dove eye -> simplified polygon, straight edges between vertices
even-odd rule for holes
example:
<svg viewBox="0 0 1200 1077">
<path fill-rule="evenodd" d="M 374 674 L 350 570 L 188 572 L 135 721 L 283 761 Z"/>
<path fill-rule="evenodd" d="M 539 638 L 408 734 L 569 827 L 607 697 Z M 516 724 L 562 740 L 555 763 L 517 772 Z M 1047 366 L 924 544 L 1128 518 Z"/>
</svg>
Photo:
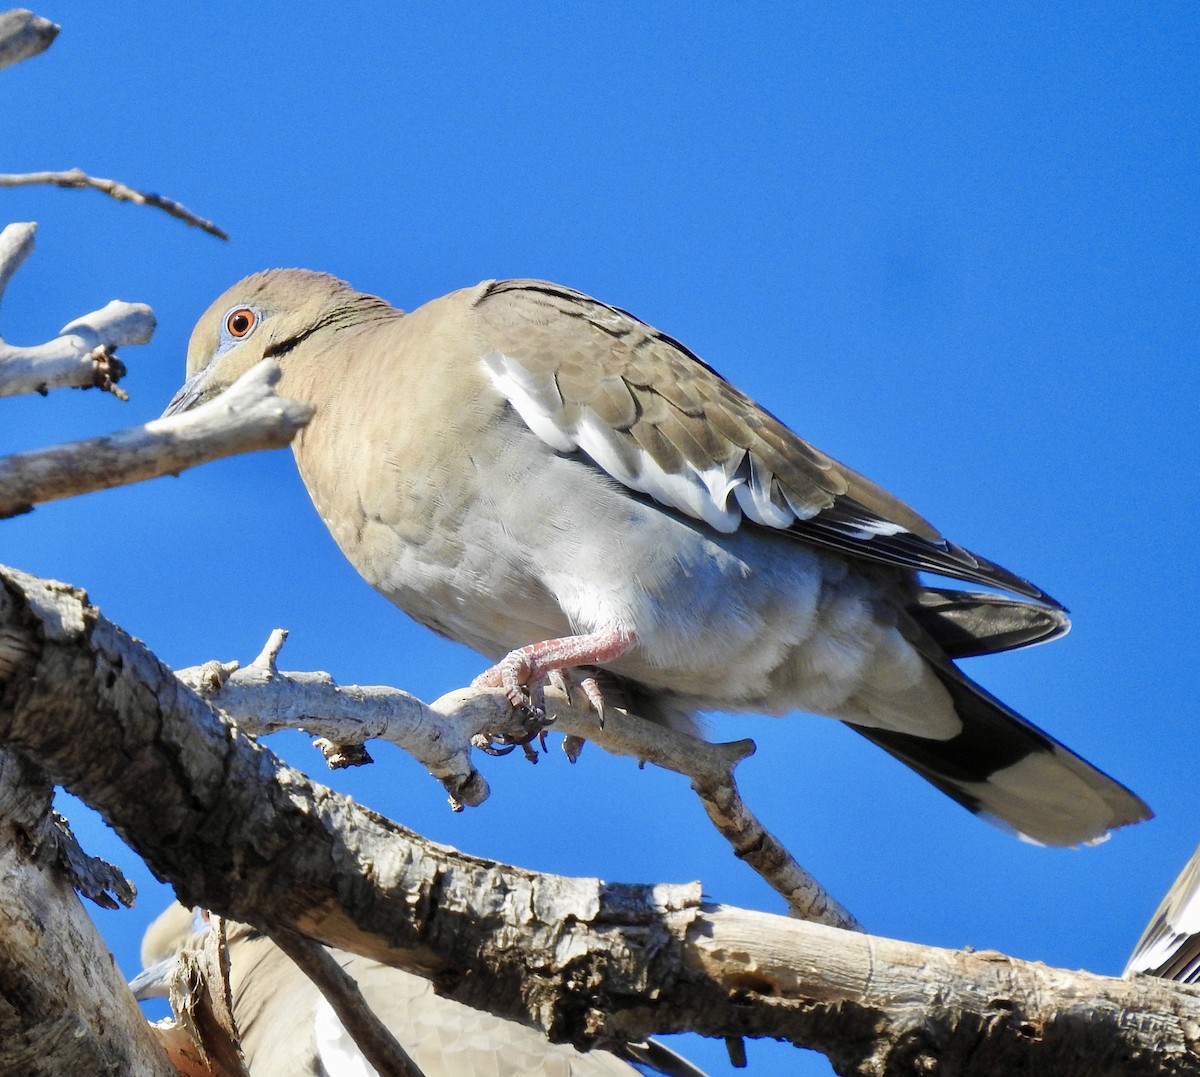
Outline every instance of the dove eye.
<svg viewBox="0 0 1200 1077">
<path fill-rule="evenodd" d="M 241 307 L 233 310 L 226 317 L 225 326 L 230 336 L 239 339 L 245 338 L 253 329 L 257 323 L 257 316 L 253 310 L 247 307 Z"/>
</svg>

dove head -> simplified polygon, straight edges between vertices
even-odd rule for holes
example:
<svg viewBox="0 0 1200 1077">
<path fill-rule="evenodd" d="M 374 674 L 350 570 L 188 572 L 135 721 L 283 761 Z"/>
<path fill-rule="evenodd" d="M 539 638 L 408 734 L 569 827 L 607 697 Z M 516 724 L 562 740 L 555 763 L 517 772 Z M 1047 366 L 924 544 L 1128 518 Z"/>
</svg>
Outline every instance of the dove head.
<svg viewBox="0 0 1200 1077">
<path fill-rule="evenodd" d="M 136 998 L 143 999 L 167 995 L 176 970 L 176 963 L 180 950 L 197 947 L 209 928 L 207 912 L 198 908 L 189 909 L 178 902 L 174 902 L 150 924 L 142 940 L 141 955 L 143 970 L 130 984 Z"/>
<path fill-rule="evenodd" d="M 266 270 L 244 278 L 215 300 L 195 325 L 188 348 L 186 380 L 163 414 L 171 415 L 186 411 L 216 396 L 262 359 L 273 358 L 286 368 L 289 355 L 309 341 L 376 317 L 398 313 L 382 299 L 356 291 L 344 282 L 328 274 L 298 269 Z"/>
</svg>

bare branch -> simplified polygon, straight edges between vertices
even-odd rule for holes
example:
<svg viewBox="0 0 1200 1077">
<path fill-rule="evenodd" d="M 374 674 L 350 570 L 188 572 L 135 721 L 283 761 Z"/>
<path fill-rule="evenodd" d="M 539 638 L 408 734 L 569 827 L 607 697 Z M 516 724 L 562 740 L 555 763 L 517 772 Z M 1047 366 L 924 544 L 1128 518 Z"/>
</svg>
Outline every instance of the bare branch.
<svg viewBox="0 0 1200 1077">
<path fill-rule="evenodd" d="M 229 239 L 227 233 L 214 223 L 193 213 L 181 204 L 158 194 L 141 191 L 114 180 L 90 176 L 78 168 L 59 171 L 47 171 L 19 174 L 0 174 L 0 187 L 12 187 L 36 185 L 50 185 L 74 189 L 95 189 L 119 201 L 126 201 L 158 208 L 173 217 L 223 240 Z"/>
<path fill-rule="evenodd" d="M 0 232 L 0 299 L 12 277 L 34 249 L 34 237 L 37 227 L 35 222 L 11 223 Z"/>
<path fill-rule="evenodd" d="M 282 928 L 433 978 L 443 994 L 510 1019 L 536 1022 L 555 1040 L 602 1046 L 688 1028 L 709 1036 L 773 1036 L 825 1051 L 841 1072 L 855 1074 L 1052 1072 L 1061 1077 L 1195 1073 L 1200 1062 L 1200 991 L 1154 978 L 1123 980 L 1048 968 L 995 954 L 942 950 L 701 902 L 699 885 L 634 886 L 540 874 L 471 857 L 426 840 L 298 774 L 223 723 L 144 648 L 107 621 L 74 590 L 7 570 L 0 578 L 0 740 L 39 762 L 48 775 L 97 809 L 183 899 L 266 929 Z"/>
<path fill-rule="evenodd" d="M 0 14 L 0 70 L 37 55 L 46 50 L 55 39 L 60 29 L 58 25 L 25 9 L 14 9 Z"/>
<path fill-rule="evenodd" d="M 274 660 L 287 634 L 277 628 L 257 659 L 245 669 L 214 663 L 179 671 L 179 679 L 204 695 L 249 734 L 264 735 L 286 728 L 300 728 L 321 738 L 318 744 L 328 760 L 359 759 L 364 740 L 383 739 L 409 753 L 445 785 L 454 808 L 481 804 L 489 794 L 489 786 L 474 764 L 471 748 L 502 738 L 513 742 L 529 736 L 527 724 L 499 689 L 471 688 L 450 692 L 429 705 L 398 689 L 380 686 L 338 686 L 329 673 L 278 672 Z M 714 744 L 664 728 L 619 708 L 609 707 L 602 727 L 590 705 L 549 686 L 545 699 L 554 716 L 552 728 L 578 741 L 591 740 L 608 752 L 648 762 L 688 777 L 711 820 L 741 858 L 784 898 L 792 915 L 840 927 L 860 930 L 857 920 L 828 893 L 765 828 L 741 798 L 733 775 L 736 765 L 755 751 L 751 740 Z"/>
<path fill-rule="evenodd" d="M 125 366 L 113 353 L 117 347 L 148 343 L 155 328 L 154 314 L 147 305 L 112 301 L 103 308 L 77 319 L 64 328 L 54 340 L 35 347 L 17 347 L 0 344 L 0 396 L 34 393 L 46 394 L 50 388 L 99 388 L 127 401 L 128 395 L 115 384 L 125 373 Z"/>
<path fill-rule="evenodd" d="M 157 420 L 110 435 L 0 458 L 0 519 L 28 511 L 36 504 L 179 472 L 197 464 L 235 454 L 286 445 L 312 416 L 311 407 L 274 396 L 273 389 L 279 378 L 279 366 L 270 359 L 256 365 L 219 397 L 182 415 Z"/>
<path fill-rule="evenodd" d="M 8 346 L 0 337 L 0 396 L 37 392 L 43 394 L 55 387 L 100 388 L 124 400 L 128 397 L 116 384 L 126 369 L 113 353 L 120 346 L 148 343 L 155 329 L 154 313 L 146 305 L 112 301 L 101 309 L 76 319 L 63 328 L 55 339 L 34 347 Z M 23 223 L 8 225 L 0 234 L 0 297 L 15 272 L 33 249 L 36 224 Z"/>
<path fill-rule="evenodd" d="M 377 1072 L 402 1077 L 423 1077 L 422 1073 L 388 1028 L 368 1005 L 355 981 L 324 947 L 308 938 L 286 929 L 276 929 L 270 932 L 270 938 L 317 987 L 365 1058 Z"/>
</svg>

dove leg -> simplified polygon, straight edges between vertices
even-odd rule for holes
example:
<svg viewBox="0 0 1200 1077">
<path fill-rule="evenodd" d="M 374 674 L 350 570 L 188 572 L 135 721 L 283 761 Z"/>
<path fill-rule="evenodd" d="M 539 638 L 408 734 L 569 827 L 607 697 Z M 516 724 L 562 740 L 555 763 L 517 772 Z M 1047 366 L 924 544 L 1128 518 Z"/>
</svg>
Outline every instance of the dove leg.
<svg viewBox="0 0 1200 1077">
<path fill-rule="evenodd" d="M 512 651 L 499 662 L 475 678 L 473 685 L 479 687 L 503 687 L 514 707 L 541 710 L 542 681 L 550 672 L 585 665 L 602 664 L 621 657 L 637 643 L 637 633 L 624 629 L 607 629 L 599 632 L 542 641 Z M 593 694 L 585 688 L 590 699 Z"/>
</svg>

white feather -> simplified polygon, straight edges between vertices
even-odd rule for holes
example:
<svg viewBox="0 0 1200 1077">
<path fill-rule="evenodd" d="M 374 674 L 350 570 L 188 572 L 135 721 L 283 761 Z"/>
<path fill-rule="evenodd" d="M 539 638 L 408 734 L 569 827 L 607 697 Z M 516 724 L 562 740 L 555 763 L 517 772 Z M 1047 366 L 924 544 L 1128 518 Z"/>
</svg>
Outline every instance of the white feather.
<svg viewBox="0 0 1200 1077">
<path fill-rule="evenodd" d="M 725 462 L 703 469 L 687 463 L 683 472 L 668 472 L 640 447 L 626 442 L 624 434 L 609 427 L 589 408 L 567 409 L 553 377 L 536 376 L 513 358 L 495 350 L 482 357 L 493 386 L 508 400 L 532 432 L 557 452 L 583 451 L 608 474 L 630 488 L 704 522 L 723 534 L 735 532 L 743 519 L 781 530 L 816 514 L 819 509 L 799 503 L 781 490 L 782 502 L 773 499 L 774 476 L 761 461 L 743 449 L 735 449 Z M 907 533 L 907 529 L 890 520 L 866 517 L 856 522 L 855 536 L 864 540 Z"/>
<path fill-rule="evenodd" d="M 501 353 L 494 351 L 483 356 L 483 361 L 494 386 L 512 405 L 534 433 L 558 452 L 572 452 L 578 447 L 570 432 L 561 426 L 562 402 L 559 396 L 557 409 L 547 407 L 549 394 L 537 391 L 528 374 L 520 365 Z"/>
<path fill-rule="evenodd" d="M 379 1077 L 377 1072 L 364 1057 L 334 1012 L 327 1000 L 322 997 L 316 1009 L 314 1025 L 314 1040 L 318 1057 L 322 1066 L 322 1072 L 331 1077 Z"/>
<path fill-rule="evenodd" d="M 907 533 L 907 529 L 896 523 L 881 518 L 864 521 L 860 525 L 863 531 L 870 535 L 889 537 L 900 534 Z"/>
<path fill-rule="evenodd" d="M 493 350 L 482 358 L 494 388 L 505 396 L 532 432 L 558 452 L 583 451 L 611 476 L 632 489 L 705 522 L 723 534 L 737 530 L 743 515 L 729 504 L 729 494 L 740 490 L 746 480 L 735 476 L 741 456 L 704 470 L 691 466 L 687 472 L 668 472 L 641 448 L 616 443 L 620 436 L 586 407 L 575 417 L 569 416 L 556 387 L 552 392 L 545 381 L 534 378 L 513 358 Z M 637 463 L 636 471 L 625 460 L 631 451 Z"/>
<path fill-rule="evenodd" d="M 739 484 L 733 489 L 738 502 L 745 516 L 759 524 L 782 529 L 790 526 L 796 519 L 796 514 L 788 507 L 772 500 L 771 493 L 773 478 L 771 472 L 752 455 L 746 453 L 738 467 Z"/>
</svg>

